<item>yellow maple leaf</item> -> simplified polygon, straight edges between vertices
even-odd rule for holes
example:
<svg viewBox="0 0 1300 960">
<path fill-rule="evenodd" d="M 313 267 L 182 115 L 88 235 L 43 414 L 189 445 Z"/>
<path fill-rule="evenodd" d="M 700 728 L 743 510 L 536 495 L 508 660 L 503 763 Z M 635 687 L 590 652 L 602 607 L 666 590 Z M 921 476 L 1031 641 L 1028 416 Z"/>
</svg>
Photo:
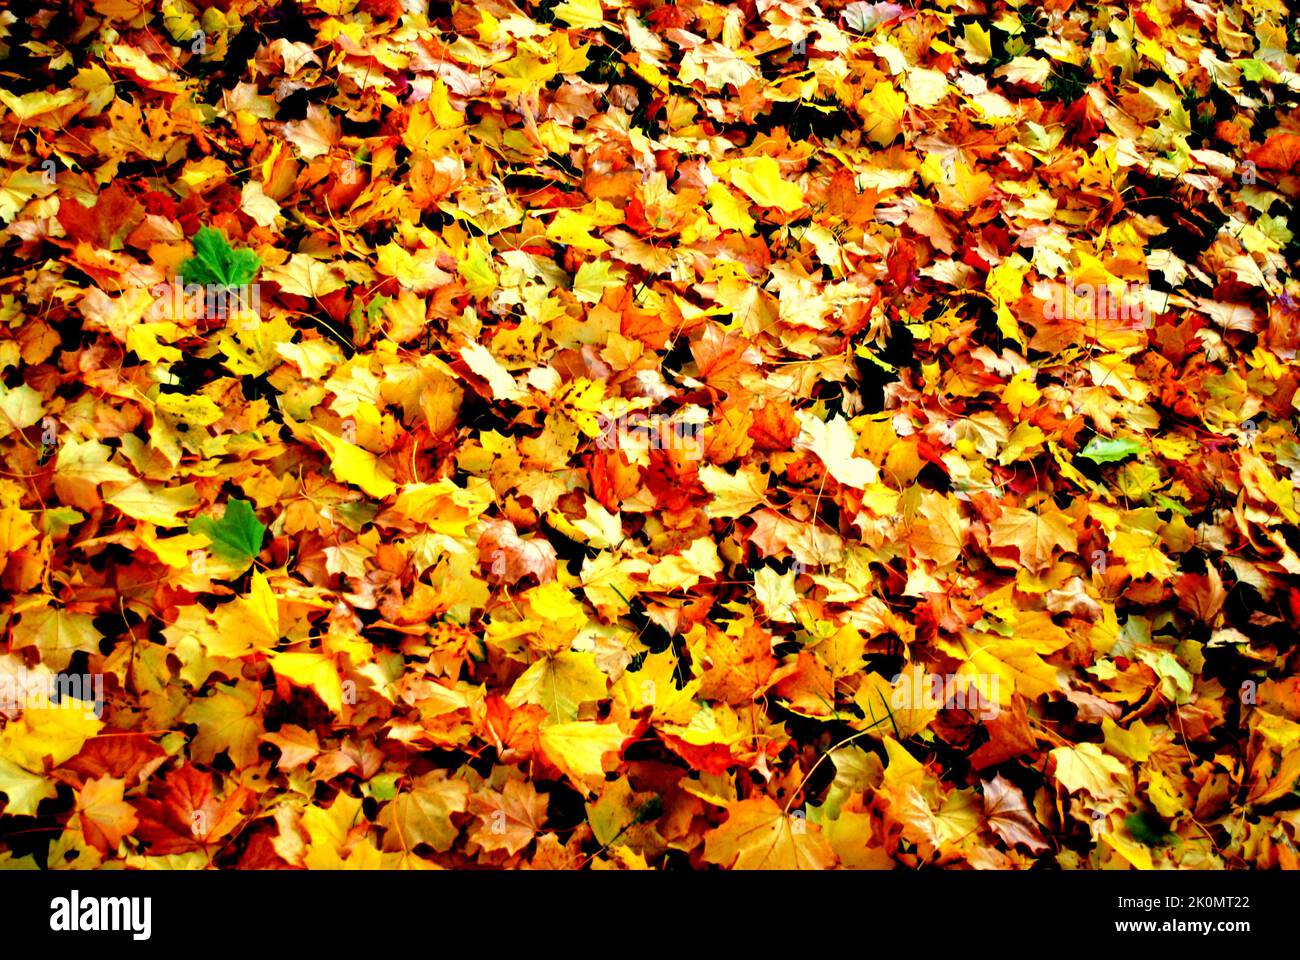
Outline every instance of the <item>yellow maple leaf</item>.
<svg viewBox="0 0 1300 960">
<path fill-rule="evenodd" d="M 1049 753 L 1055 761 L 1055 778 L 1071 793 L 1083 791 L 1100 801 L 1115 798 L 1128 791 L 1129 769 L 1119 760 L 1105 754 L 1096 744 L 1082 743 L 1075 746 L 1057 747 Z"/>
<path fill-rule="evenodd" d="M 519 706 L 526 703 L 538 704 L 547 710 L 553 720 L 559 723 L 576 720 L 582 704 L 602 699 L 607 695 L 608 678 L 598 667 L 594 656 L 587 652 L 564 651 L 539 660 L 530 666 L 515 682 L 506 699 L 511 706 Z"/>
<path fill-rule="evenodd" d="M 210 696 L 192 701 L 182 714 L 182 720 L 198 725 L 198 733 L 189 748 L 192 759 L 205 763 L 211 763 L 218 753 L 225 751 L 238 769 L 257 763 L 259 741 L 264 731 L 262 719 L 262 689 L 244 680 L 230 684 L 217 684 L 214 693 Z"/>
<path fill-rule="evenodd" d="M 1061 552 L 1072 553 L 1078 550 L 1077 538 L 1071 527 L 1069 518 L 1058 511 L 1046 513 L 1015 507 L 1004 508 L 1002 515 L 990 525 L 990 543 L 998 547 L 1010 546 L 1017 548 L 1022 565 L 1032 571 L 1038 571 L 1050 566 Z"/>
<path fill-rule="evenodd" d="M 397 491 L 398 485 L 388 476 L 379 459 L 369 451 L 340 437 L 335 436 L 313 425 L 311 429 L 313 434 L 329 456 L 334 476 L 341 481 L 353 484 L 374 497 L 384 499 Z"/>
<path fill-rule="evenodd" d="M 604 16 L 600 0 L 565 0 L 552 8 L 555 16 L 572 26 L 587 29 L 598 29 L 604 24 Z"/>
<path fill-rule="evenodd" d="M 200 501 L 196 487 L 192 484 L 170 487 L 139 480 L 134 480 L 119 488 L 103 499 L 127 516 L 163 527 L 183 526 L 186 522 L 179 515 L 197 507 Z"/>
<path fill-rule="evenodd" d="M 754 219 L 749 215 L 747 206 L 740 201 L 722 182 L 713 182 L 708 189 L 708 212 L 714 223 L 725 230 L 735 230 L 746 236 L 752 235 L 756 225 Z"/>
<path fill-rule="evenodd" d="M 87 781 L 78 794 L 77 811 L 82 831 L 87 843 L 106 853 L 116 850 L 123 837 L 132 832 L 136 828 L 138 821 L 135 808 L 123 799 L 125 781 L 111 776 L 105 776 Z"/>
<path fill-rule="evenodd" d="M 210 616 L 217 629 L 203 631 L 199 638 L 210 655 L 225 657 L 241 657 L 251 652 L 269 650 L 279 642 L 281 635 L 276 597 L 263 573 L 255 571 L 252 576 L 248 595 L 233 600 L 216 608 Z"/>
<path fill-rule="evenodd" d="M 308 687 L 317 693 L 323 703 L 336 715 L 344 713 L 343 686 L 334 657 L 319 653 L 305 652 L 272 652 L 268 657 L 272 669 L 276 674 L 284 677 L 301 686 Z"/>
<path fill-rule="evenodd" d="M 835 853 L 816 825 L 807 823 L 801 816 L 787 814 L 770 797 L 758 796 L 730 805 L 726 822 L 705 835 L 704 859 L 710 862 L 735 869 L 812 870 L 830 869 L 837 864 Z"/>
<path fill-rule="evenodd" d="M 97 653 L 102 634 L 93 626 L 93 618 L 90 614 L 73 612 L 47 605 L 42 608 L 26 610 L 13 629 L 11 647 L 16 650 L 33 645 L 40 650 L 42 665 L 54 671 L 65 670 L 75 652 Z"/>
<path fill-rule="evenodd" d="M 901 93 L 887 80 L 880 80 L 873 87 L 857 104 L 857 110 L 862 115 L 868 137 L 874 142 L 882 146 L 891 143 L 901 130 L 901 122 L 907 107 L 906 97 Z"/>
<path fill-rule="evenodd" d="M 53 93 L 38 91 L 19 96 L 13 94 L 6 90 L 0 89 L 0 100 L 21 122 L 26 123 L 74 102 L 80 97 L 77 91 L 66 89 Z"/>
<path fill-rule="evenodd" d="M 340 270 L 333 265 L 303 254 L 293 254 L 283 265 L 267 267 L 263 272 L 264 279 L 278 283 L 283 292 L 307 298 L 321 297 L 344 287 L 346 282 Z"/>
<path fill-rule="evenodd" d="M 784 177 L 776 160 L 766 155 L 735 162 L 730 171 L 731 182 L 761 206 L 773 207 L 789 212 L 799 211 L 804 205 L 804 196 L 798 184 Z"/>
<path fill-rule="evenodd" d="M 838 415 L 825 422 L 807 411 L 800 411 L 798 415 L 801 431 L 794 444 L 797 449 L 805 449 L 814 453 L 822 460 L 831 476 L 846 486 L 857 489 L 862 489 L 879 480 L 879 471 L 872 461 L 856 456 L 855 451 L 859 439 L 849 422 Z"/>
<path fill-rule="evenodd" d="M 628 737 L 616 724 L 591 721 L 574 721 L 543 726 L 540 731 L 539 742 L 543 752 L 550 761 L 575 783 L 591 789 L 604 780 L 603 756 L 619 751 Z"/>
<path fill-rule="evenodd" d="M 2 811 L 9 816 L 35 816 L 41 801 L 58 795 L 55 783 L 42 774 L 33 772 L 6 758 L 0 756 L 0 792 L 8 799 Z"/>
<path fill-rule="evenodd" d="M 699 472 L 700 480 L 713 496 L 706 508 L 710 517 L 734 518 L 743 516 L 763 504 L 768 484 L 768 476 L 760 471 L 756 464 L 744 464 L 735 474 L 711 465 L 704 465 Z"/>
<path fill-rule="evenodd" d="M 97 735 L 104 725 L 95 713 L 92 704 L 69 700 L 49 707 L 28 707 L 17 721 L 11 721 L 0 736 L 0 755 L 30 771 L 41 771 L 45 757 L 56 767 L 77 754 L 88 739 Z"/>
</svg>

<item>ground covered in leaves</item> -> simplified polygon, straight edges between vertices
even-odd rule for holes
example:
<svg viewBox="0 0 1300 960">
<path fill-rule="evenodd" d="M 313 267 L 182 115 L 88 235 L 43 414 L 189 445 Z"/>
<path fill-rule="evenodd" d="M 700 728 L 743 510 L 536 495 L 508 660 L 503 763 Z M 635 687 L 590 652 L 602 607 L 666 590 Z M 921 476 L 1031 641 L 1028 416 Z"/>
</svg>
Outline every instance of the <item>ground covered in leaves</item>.
<svg viewBox="0 0 1300 960">
<path fill-rule="evenodd" d="M 49 1 L 0 11 L 0 682 L 0 865 L 35 866 L 726 868 L 1294 868 L 1300 839 L 1296 388 L 1300 35 L 1282 3 L 854 3 L 585 0 L 435 4 L 414 0 Z"/>
</svg>

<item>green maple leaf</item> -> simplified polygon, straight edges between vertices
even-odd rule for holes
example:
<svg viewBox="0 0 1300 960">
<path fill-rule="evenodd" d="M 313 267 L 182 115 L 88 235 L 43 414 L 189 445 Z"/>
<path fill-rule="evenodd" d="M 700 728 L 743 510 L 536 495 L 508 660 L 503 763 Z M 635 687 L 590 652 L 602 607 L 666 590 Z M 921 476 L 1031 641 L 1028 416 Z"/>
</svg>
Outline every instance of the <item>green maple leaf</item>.
<svg viewBox="0 0 1300 960">
<path fill-rule="evenodd" d="M 1263 61 L 1252 59 L 1243 59 L 1235 61 L 1241 68 L 1243 78 L 1250 82 L 1257 83 L 1265 80 L 1269 82 L 1280 82 L 1281 78 L 1271 66 Z"/>
<path fill-rule="evenodd" d="M 1118 462 L 1129 456 L 1139 453 L 1144 449 L 1141 444 L 1129 439 L 1113 439 L 1094 437 L 1088 443 L 1078 456 L 1100 463 Z"/>
<path fill-rule="evenodd" d="M 224 515 L 218 520 L 211 517 L 197 517 L 188 524 L 189 533 L 205 535 L 212 543 L 212 552 L 220 558 L 236 564 L 249 565 L 260 551 L 266 527 L 258 521 L 250 503 L 239 499 L 228 500 Z"/>
<path fill-rule="evenodd" d="M 250 249 L 233 249 L 220 231 L 206 227 L 199 230 L 192 239 L 196 255 L 181 266 L 180 275 L 186 283 L 210 284 L 224 286 L 240 286 L 250 283 L 262 264 L 260 258 Z"/>
<path fill-rule="evenodd" d="M 1139 812 L 1128 815 L 1125 820 L 1125 824 L 1131 834 L 1140 842 L 1149 847 L 1163 846 L 1169 844 L 1174 838 L 1162 821 L 1153 815 L 1145 812 Z"/>
</svg>

